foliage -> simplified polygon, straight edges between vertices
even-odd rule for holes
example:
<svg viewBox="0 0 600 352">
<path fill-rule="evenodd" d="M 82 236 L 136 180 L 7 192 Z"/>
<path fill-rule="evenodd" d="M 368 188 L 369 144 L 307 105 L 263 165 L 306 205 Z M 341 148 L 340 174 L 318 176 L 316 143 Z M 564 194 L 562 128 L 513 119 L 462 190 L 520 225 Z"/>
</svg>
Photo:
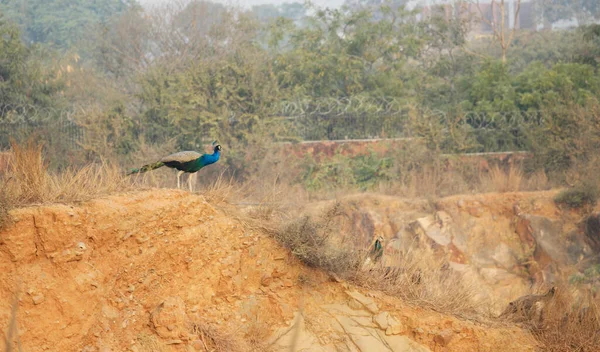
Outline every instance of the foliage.
<svg viewBox="0 0 600 352">
<path fill-rule="evenodd" d="M 27 43 L 46 43 L 55 45 L 59 48 L 66 49 L 72 46 L 82 39 L 88 29 L 92 26 L 103 22 L 133 6 L 138 6 L 136 0 L 103 0 L 90 2 L 85 0 L 60 0 L 56 1 L 36 0 L 21 1 L 17 0 L 8 0 L 0 3 L 0 11 L 5 13 L 22 28 Z"/>
<path fill-rule="evenodd" d="M 518 105 L 523 110 L 537 110 L 555 105 L 563 104 L 567 104 L 571 102 L 583 105 L 587 103 L 588 99 L 598 97 L 600 93 L 600 76 L 596 75 L 593 67 L 588 65 L 576 63 L 558 63 L 549 69 L 539 62 L 533 62 L 525 71 L 516 78 L 516 92 L 518 96 Z"/>
<path fill-rule="evenodd" d="M 362 190 L 372 189 L 378 183 L 391 180 L 393 178 L 392 171 L 392 159 L 388 157 L 381 157 L 372 151 L 367 154 L 348 157 L 338 153 L 333 158 L 325 160 L 317 161 L 312 157 L 307 155 L 303 163 L 304 172 L 301 176 L 303 182 L 308 190 L 320 190 L 325 189 L 329 190 L 348 187 L 356 187 Z"/>
<path fill-rule="evenodd" d="M 218 138 L 228 152 L 222 163 L 240 179 L 253 178 L 261 156 L 271 153 L 270 142 L 322 139 L 385 137 L 418 137 L 428 147 L 428 164 L 440 173 L 440 154 L 449 153 L 527 150 L 534 153 L 533 171 L 561 172 L 582 162 L 589 162 L 598 148 L 597 107 L 600 94 L 600 76 L 597 69 L 598 38 L 581 30 L 533 33 L 517 31 L 507 63 L 493 58 L 501 54 L 487 39 L 470 40 L 471 20 L 465 16 L 447 16 L 442 7 L 432 8 L 432 16 L 417 22 L 414 11 L 407 11 L 402 2 L 357 1 L 339 10 L 293 5 L 244 11 L 205 1 L 168 4 L 156 10 L 145 10 L 130 3 L 112 6 L 112 1 L 96 2 L 86 16 L 97 18 L 85 25 L 95 32 L 78 31 L 83 40 L 63 39 L 64 46 L 79 44 L 61 58 L 20 42 L 18 28 L 4 21 L 0 27 L 3 32 L 0 54 L 0 100 L 13 117 L 16 105 L 41 107 L 58 113 L 53 118 L 72 116 L 86 132 L 85 141 L 78 145 L 90 160 L 109 158 L 129 162 L 149 145 L 167 152 L 183 149 L 202 149 L 206 143 Z M 365 190 L 389 181 L 401 169 L 404 156 L 369 154 L 351 159 L 339 155 L 326 162 L 305 159 L 303 173 L 296 180 L 312 189 L 353 185 Z M 278 12 L 276 19 L 265 24 L 257 19 L 257 11 Z M 50 14 L 60 3 L 46 5 Z M 55 154 L 66 155 L 67 144 Z M 17 114 L 31 118 L 31 113 Z"/>
<path fill-rule="evenodd" d="M 586 24 L 595 19 L 600 18 L 600 6 L 597 1 L 593 0 L 536 0 L 535 2 L 540 12 L 542 18 L 547 21 L 554 22 L 560 20 L 565 20 L 576 19 L 580 25 Z"/>
<path fill-rule="evenodd" d="M 594 206 L 600 196 L 599 191 L 596 185 L 581 185 L 576 187 L 564 190 L 557 195 L 554 200 L 558 204 L 563 205 L 569 208 L 581 208 L 585 206 Z"/>
<path fill-rule="evenodd" d="M 382 18 L 376 22 L 371 20 L 372 14 L 368 9 L 355 12 L 347 10 L 316 9 L 316 14 L 307 19 L 307 27 L 292 29 L 286 47 L 281 48 L 278 41 L 270 44 L 279 51 L 274 60 L 274 69 L 280 86 L 296 95 L 305 95 L 313 97 L 347 97 L 366 93 L 373 96 L 400 96 L 407 91 L 406 83 L 412 78 L 403 68 L 409 58 L 416 56 L 422 44 L 417 35 L 418 28 L 411 19 L 411 13 L 401 8 L 395 10 L 382 6 Z M 278 27 L 285 26 L 286 22 L 280 22 Z"/>
<path fill-rule="evenodd" d="M 8 119 L 13 115 L 27 115 L 28 109 L 60 108 L 59 101 L 56 96 L 64 87 L 64 83 L 60 76 L 60 72 L 55 71 L 52 62 L 43 62 L 42 57 L 49 57 L 49 53 L 38 47 L 28 47 L 21 42 L 19 29 L 13 24 L 5 20 L 0 13 L 0 121 Z"/>
</svg>

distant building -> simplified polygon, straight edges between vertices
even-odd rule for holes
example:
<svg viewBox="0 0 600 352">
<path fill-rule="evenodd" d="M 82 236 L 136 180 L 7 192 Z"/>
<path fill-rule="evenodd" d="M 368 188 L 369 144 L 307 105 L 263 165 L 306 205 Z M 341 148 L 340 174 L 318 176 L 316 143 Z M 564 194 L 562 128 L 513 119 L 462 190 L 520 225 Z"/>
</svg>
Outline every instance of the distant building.
<svg viewBox="0 0 600 352">
<path fill-rule="evenodd" d="M 407 8 L 412 8 L 421 7 L 421 12 L 419 17 L 426 18 L 436 13 L 443 12 L 448 19 L 458 17 L 462 17 L 474 19 L 472 28 L 473 34 L 487 34 L 492 33 L 491 23 L 496 23 L 501 20 L 500 15 L 499 1 L 495 1 L 494 9 L 492 9 L 492 0 L 471 1 L 451 0 L 414 0 L 407 3 Z M 520 9 L 517 0 L 505 0 L 505 20 L 509 29 L 515 27 L 519 29 L 530 29 L 535 30 L 543 28 L 535 11 L 533 2 L 530 0 L 521 0 Z M 519 11 L 517 16 L 517 8 Z"/>
</svg>

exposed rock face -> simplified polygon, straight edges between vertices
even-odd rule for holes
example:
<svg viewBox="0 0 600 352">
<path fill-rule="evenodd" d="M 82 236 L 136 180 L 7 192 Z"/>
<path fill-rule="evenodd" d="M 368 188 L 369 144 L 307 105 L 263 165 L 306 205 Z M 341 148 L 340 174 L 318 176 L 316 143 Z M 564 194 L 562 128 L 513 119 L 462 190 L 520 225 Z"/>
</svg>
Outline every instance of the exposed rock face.
<svg viewBox="0 0 600 352">
<path fill-rule="evenodd" d="M 510 299 L 525 294 L 533 282 L 539 284 L 552 282 L 561 268 L 579 263 L 600 252 L 600 212 L 595 213 L 580 224 L 578 218 L 563 212 L 554 205 L 552 192 L 532 193 L 506 193 L 448 197 L 437 202 L 433 207 L 426 203 L 412 203 L 392 197 L 376 196 L 349 197 L 341 203 L 346 217 L 354 220 L 341 232 L 361 238 L 355 243 L 367 246 L 376 236 L 384 236 L 386 245 L 383 260 L 384 266 L 394 265 L 394 258 L 400 257 L 416 246 L 433 252 L 437 258 L 444 258 L 452 269 L 463 273 L 476 282 L 484 295 L 506 297 L 496 308 L 497 313 Z"/>
<path fill-rule="evenodd" d="M 568 231 L 563 220 L 557 219 L 551 219 L 546 217 L 526 214 L 521 217 L 528 223 L 528 227 L 531 231 L 531 234 L 539 248 L 549 255 L 552 261 L 560 265 L 568 265 L 576 263 L 585 257 L 591 255 L 592 251 L 586 243 L 583 234 L 573 231 Z"/>
</svg>

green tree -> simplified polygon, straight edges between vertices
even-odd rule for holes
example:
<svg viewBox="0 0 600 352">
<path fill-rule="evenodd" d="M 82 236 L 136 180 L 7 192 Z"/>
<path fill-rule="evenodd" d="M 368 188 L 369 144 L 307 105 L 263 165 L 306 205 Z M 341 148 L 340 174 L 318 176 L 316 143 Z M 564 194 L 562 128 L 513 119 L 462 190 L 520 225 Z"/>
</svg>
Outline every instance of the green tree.
<svg viewBox="0 0 600 352">
<path fill-rule="evenodd" d="M 281 87 L 290 91 L 295 95 L 319 97 L 347 97 L 362 94 L 378 97 L 403 97 L 415 82 L 409 71 L 403 69 L 411 58 L 416 58 L 423 44 L 418 37 L 418 27 L 412 18 L 411 13 L 401 8 L 394 10 L 388 7 L 379 8 L 384 18 L 375 21 L 371 10 L 352 11 L 347 9 L 340 10 L 334 9 L 316 10 L 315 15 L 308 18 L 306 27 L 293 29 L 285 46 L 281 46 L 276 42 L 271 43 L 277 51 L 274 66 Z M 286 26 L 286 22 L 279 22 L 278 26 Z"/>
<path fill-rule="evenodd" d="M 22 43 L 20 31 L 17 26 L 4 20 L 0 13 L 0 120 L 16 115 L 29 117 L 33 117 L 28 111 L 32 109 L 57 108 L 62 100 L 55 95 L 64 88 L 64 82 L 53 67 L 52 62 L 45 62 L 41 60 L 42 55 L 48 57 L 52 53 L 48 53 L 37 47 L 27 47 Z M 40 113 L 34 117 L 41 117 Z"/>
<path fill-rule="evenodd" d="M 65 49 L 72 46 L 84 37 L 89 29 L 93 26 L 102 23 L 134 6 L 139 6 L 135 0 L 98 0 L 94 1 L 80 0 L 56 0 L 52 1 L 42 0 L 6 0 L 0 3 L 0 11 L 5 13 L 7 17 L 19 24 L 28 43 L 46 43 L 55 45 L 59 48 Z"/>
<path fill-rule="evenodd" d="M 541 63 L 537 62 L 530 65 L 526 70 L 516 77 L 514 84 L 519 106 L 522 110 L 538 110 L 550 107 L 575 103 L 582 106 L 589 102 L 587 100 L 600 97 L 600 78 L 595 72 L 594 67 L 585 64 L 573 63 L 559 63 L 548 69 Z"/>
</svg>

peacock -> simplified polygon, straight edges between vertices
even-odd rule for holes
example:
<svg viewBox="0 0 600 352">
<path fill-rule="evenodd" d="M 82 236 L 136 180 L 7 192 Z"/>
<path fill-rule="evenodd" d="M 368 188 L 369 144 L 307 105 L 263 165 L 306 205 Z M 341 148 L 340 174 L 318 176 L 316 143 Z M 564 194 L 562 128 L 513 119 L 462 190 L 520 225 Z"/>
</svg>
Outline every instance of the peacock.
<svg viewBox="0 0 600 352">
<path fill-rule="evenodd" d="M 220 158 L 221 146 L 217 144 L 215 140 L 212 144 L 214 147 L 212 154 L 201 154 L 195 151 L 182 151 L 164 157 L 157 162 L 148 164 L 136 169 L 131 170 L 127 175 L 138 174 L 157 169 L 161 167 L 165 166 L 179 170 L 177 174 L 177 187 L 180 188 L 180 178 L 183 173 L 189 173 L 188 182 L 190 192 L 192 192 L 192 174 L 198 171 L 204 167 L 216 163 Z"/>
<path fill-rule="evenodd" d="M 384 252 L 384 246 L 383 248 L 384 240 L 384 236 L 378 236 L 375 240 L 369 247 L 369 251 L 366 259 L 364 263 L 363 262 L 363 267 L 373 267 L 371 266 L 380 261 L 383 256 Z"/>
</svg>

